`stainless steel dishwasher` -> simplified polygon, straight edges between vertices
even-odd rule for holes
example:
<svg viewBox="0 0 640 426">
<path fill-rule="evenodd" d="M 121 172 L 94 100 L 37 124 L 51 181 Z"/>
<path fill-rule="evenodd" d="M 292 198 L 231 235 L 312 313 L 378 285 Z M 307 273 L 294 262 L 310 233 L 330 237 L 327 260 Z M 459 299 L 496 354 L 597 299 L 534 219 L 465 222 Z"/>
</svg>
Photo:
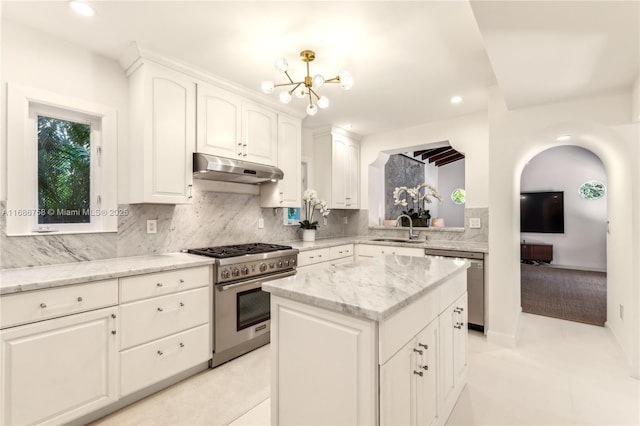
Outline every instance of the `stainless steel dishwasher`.
<svg viewBox="0 0 640 426">
<path fill-rule="evenodd" d="M 426 248 L 425 255 L 468 259 L 471 265 L 467 272 L 468 313 L 468 328 L 484 332 L 485 319 L 484 318 L 484 253 L 453 250 L 433 249 Z"/>
</svg>

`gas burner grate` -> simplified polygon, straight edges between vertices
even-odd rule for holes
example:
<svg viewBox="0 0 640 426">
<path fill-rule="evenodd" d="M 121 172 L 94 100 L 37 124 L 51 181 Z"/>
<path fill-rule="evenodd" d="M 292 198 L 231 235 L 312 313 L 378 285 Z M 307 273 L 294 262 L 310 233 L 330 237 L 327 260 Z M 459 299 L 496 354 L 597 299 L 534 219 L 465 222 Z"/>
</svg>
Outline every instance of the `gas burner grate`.
<svg viewBox="0 0 640 426">
<path fill-rule="evenodd" d="M 221 259 L 236 257 L 245 255 L 254 254 L 273 252 L 281 250 L 288 250 L 292 248 L 291 246 L 286 246 L 274 244 L 258 243 L 252 243 L 248 244 L 244 244 L 193 249 L 186 250 L 190 253 Z"/>
</svg>

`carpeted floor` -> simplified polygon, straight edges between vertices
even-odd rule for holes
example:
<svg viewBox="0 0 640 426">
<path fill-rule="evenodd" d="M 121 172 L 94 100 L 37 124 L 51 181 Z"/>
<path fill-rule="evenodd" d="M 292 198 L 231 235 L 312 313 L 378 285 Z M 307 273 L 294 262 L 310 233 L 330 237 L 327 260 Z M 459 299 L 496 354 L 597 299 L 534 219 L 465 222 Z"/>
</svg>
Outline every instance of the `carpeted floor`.
<svg viewBox="0 0 640 426">
<path fill-rule="evenodd" d="M 602 272 L 585 271 L 557 268 L 548 266 L 521 264 L 521 305 L 524 312 L 595 325 L 604 326 L 606 319 L 606 273 Z"/>
</svg>

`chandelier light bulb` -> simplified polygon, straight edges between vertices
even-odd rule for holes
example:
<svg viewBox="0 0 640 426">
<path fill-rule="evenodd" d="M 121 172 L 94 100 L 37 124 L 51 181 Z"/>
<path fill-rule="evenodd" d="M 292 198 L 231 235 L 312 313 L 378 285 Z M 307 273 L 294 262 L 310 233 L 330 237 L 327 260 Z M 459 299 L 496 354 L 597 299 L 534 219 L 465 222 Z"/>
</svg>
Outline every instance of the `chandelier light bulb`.
<svg viewBox="0 0 640 426">
<path fill-rule="evenodd" d="M 277 71 L 283 72 L 287 71 L 288 67 L 288 63 L 285 58 L 279 58 L 274 64 L 275 67 Z"/>
<path fill-rule="evenodd" d="M 263 81 L 261 84 L 261 86 L 263 93 L 268 94 L 269 94 L 273 93 L 275 89 L 275 85 L 273 81 Z"/>
<path fill-rule="evenodd" d="M 318 109 L 315 105 L 311 104 L 309 104 L 306 110 L 306 111 L 309 116 L 313 116 L 316 115 Z"/>
<path fill-rule="evenodd" d="M 354 83 L 351 75 L 348 71 L 344 70 L 340 72 L 338 76 L 340 80 L 340 85 L 342 89 L 347 90 L 351 89 Z"/>
<path fill-rule="evenodd" d="M 317 106 L 322 109 L 324 109 L 328 107 L 329 105 L 329 101 L 327 97 L 323 96 L 322 96 L 318 99 L 317 104 Z"/>
<path fill-rule="evenodd" d="M 305 97 L 306 95 L 305 87 L 301 86 L 302 87 L 297 88 L 294 93 L 296 97 L 300 99 Z"/>
<path fill-rule="evenodd" d="M 279 94 L 279 98 L 280 100 L 283 104 L 287 104 L 291 101 L 292 97 L 290 93 L 289 92 L 285 90 Z"/>
<path fill-rule="evenodd" d="M 312 81 L 314 89 L 315 88 L 321 88 L 325 83 L 325 79 L 322 75 L 318 74 L 316 74 L 315 76 L 314 74 Z"/>
</svg>

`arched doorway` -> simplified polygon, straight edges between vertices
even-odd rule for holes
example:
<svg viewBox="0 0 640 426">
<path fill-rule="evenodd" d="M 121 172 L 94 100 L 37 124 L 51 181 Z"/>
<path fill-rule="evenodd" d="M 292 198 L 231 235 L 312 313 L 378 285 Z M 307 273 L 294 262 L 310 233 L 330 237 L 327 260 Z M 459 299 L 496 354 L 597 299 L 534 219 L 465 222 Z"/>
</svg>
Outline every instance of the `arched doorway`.
<svg viewBox="0 0 640 426">
<path fill-rule="evenodd" d="M 521 305 L 524 312 L 604 327 L 607 317 L 606 284 L 606 245 L 607 223 L 606 171 L 602 162 L 593 152 L 577 146 L 565 145 L 547 149 L 534 156 L 523 169 L 520 181 Z"/>
</svg>

